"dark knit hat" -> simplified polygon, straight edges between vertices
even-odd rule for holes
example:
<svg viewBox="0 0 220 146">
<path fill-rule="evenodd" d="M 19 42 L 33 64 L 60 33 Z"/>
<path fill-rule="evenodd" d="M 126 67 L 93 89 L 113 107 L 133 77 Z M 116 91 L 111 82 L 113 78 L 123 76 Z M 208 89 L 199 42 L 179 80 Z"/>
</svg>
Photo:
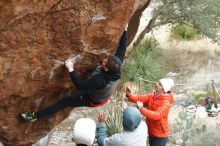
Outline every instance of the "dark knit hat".
<svg viewBox="0 0 220 146">
<path fill-rule="evenodd" d="M 122 63 L 118 57 L 114 55 L 109 55 L 108 57 L 107 64 L 106 64 L 109 70 L 109 71 L 114 72 L 120 71 Z"/>
</svg>

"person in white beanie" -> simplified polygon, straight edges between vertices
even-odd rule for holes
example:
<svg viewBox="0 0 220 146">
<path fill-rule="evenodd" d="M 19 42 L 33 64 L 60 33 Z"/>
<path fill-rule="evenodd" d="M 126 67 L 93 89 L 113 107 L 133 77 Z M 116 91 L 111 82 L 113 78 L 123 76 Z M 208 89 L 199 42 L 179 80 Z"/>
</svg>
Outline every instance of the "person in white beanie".
<svg viewBox="0 0 220 146">
<path fill-rule="evenodd" d="M 174 81 L 172 79 L 168 78 L 162 78 L 164 79 L 160 79 L 159 82 L 162 86 L 165 93 L 169 92 L 174 85 Z"/>
<path fill-rule="evenodd" d="M 73 132 L 73 140 L 76 144 L 76 146 L 90 146 L 94 143 L 96 130 L 96 124 L 94 120 L 87 118 L 80 118 L 82 119 L 78 119 L 75 124 Z"/>
<path fill-rule="evenodd" d="M 173 96 L 171 92 L 171 88 L 174 86 L 174 82 L 172 79 L 168 78 L 163 78 L 158 81 L 155 85 L 155 90 L 153 90 L 153 92 L 143 95 L 132 95 L 131 91 L 127 86 L 126 91 L 126 95 L 130 101 L 137 103 L 137 106 L 140 111 L 142 115 L 146 117 L 146 123 L 148 127 L 149 140 L 150 146 L 164 146 L 167 144 L 168 140 L 169 133 L 168 116 L 171 106 L 173 102 Z"/>
</svg>

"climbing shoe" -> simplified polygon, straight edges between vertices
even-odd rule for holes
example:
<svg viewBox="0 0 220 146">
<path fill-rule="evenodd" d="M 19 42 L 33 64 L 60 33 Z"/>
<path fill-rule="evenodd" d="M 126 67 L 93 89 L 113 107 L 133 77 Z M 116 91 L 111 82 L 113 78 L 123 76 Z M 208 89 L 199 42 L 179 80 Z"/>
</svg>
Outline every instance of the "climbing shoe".
<svg viewBox="0 0 220 146">
<path fill-rule="evenodd" d="M 35 112 L 25 112 L 20 114 L 21 119 L 28 121 L 33 122 L 37 120 L 37 118 L 35 114 Z"/>
</svg>

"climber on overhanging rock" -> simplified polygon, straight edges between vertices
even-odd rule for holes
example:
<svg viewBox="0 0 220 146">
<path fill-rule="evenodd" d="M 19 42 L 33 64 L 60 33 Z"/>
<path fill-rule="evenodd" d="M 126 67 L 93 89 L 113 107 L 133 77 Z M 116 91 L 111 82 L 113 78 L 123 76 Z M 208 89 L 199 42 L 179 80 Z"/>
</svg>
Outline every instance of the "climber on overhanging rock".
<svg viewBox="0 0 220 146">
<path fill-rule="evenodd" d="M 74 70 L 74 65 L 76 61 L 80 58 L 80 55 L 78 55 L 73 58 L 68 59 L 65 61 L 65 65 L 69 71 L 70 72 L 70 76 L 73 82 L 79 90 L 74 93 L 73 95 L 62 98 L 61 100 L 54 104 L 47 107 L 46 108 L 36 112 L 24 112 L 19 114 L 19 117 L 24 120 L 30 121 L 34 121 L 43 116 L 47 115 L 52 114 L 66 107 L 80 107 L 84 106 L 93 107 L 101 106 L 108 102 L 108 100 L 111 95 L 115 90 L 118 84 L 121 77 L 121 66 L 125 55 L 127 44 L 128 39 L 127 30 L 127 24 L 121 37 L 119 46 L 115 54 L 113 55 L 109 55 L 103 59 L 102 65 L 97 67 L 93 72 L 90 79 L 86 80 L 81 80 L 77 75 Z"/>
</svg>

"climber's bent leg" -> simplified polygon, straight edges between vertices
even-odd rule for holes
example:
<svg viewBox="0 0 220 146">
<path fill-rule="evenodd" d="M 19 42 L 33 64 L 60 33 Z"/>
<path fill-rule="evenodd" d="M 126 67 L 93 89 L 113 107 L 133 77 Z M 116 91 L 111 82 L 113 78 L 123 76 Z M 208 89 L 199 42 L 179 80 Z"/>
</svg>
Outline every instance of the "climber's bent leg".
<svg viewBox="0 0 220 146">
<path fill-rule="evenodd" d="M 25 112 L 20 114 L 21 118 L 25 120 L 32 121 L 34 121 L 39 118 L 43 116 L 44 116 L 55 113 L 60 110 L 66 107 L 74 107 L 91 106 L 89 105 L 90 99 L 89 101 L 88 94 L 84 91 L 77 91 L 74 95 L 63 98 L 59 101 L 58 102 L 43 109 L 37 112 Z"/>
</svg>

